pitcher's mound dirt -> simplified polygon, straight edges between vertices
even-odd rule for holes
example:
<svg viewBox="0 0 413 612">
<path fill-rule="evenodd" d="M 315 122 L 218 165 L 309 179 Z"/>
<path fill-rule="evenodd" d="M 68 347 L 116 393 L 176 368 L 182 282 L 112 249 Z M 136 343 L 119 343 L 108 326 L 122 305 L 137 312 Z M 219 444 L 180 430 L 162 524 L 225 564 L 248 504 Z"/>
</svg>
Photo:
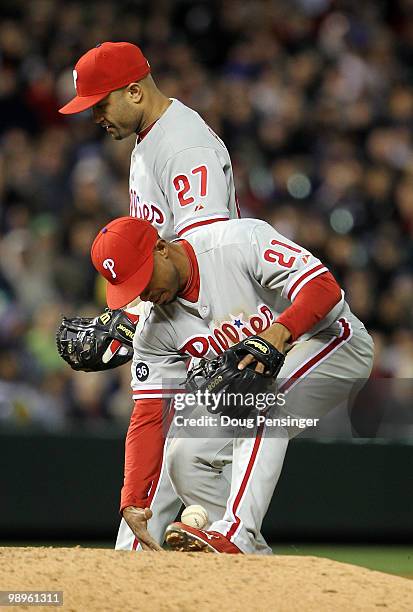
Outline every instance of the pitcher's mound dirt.
<svg viewBox="0 0 413 612">
<path fill-rule="evenodd" d="M 160 611 L 199 612 L 221 609 L 233 612 L 246 610 L 291 612 L 372 611 L 384 610 L 397 612 L 413 610 L 413 582 L 406 579 L 326 559 L 296 556 L 278 556 L 268 557 L 220 555 L 197 553 L 140 553 L 78 548 L 0 548 L 0 590 L 64 590 L 64 610 L 95 612 Z M 34 610 L 54 609 L 36 606 Z M 13 609 L 34 609 L 28 606 Z"/>
</svg>

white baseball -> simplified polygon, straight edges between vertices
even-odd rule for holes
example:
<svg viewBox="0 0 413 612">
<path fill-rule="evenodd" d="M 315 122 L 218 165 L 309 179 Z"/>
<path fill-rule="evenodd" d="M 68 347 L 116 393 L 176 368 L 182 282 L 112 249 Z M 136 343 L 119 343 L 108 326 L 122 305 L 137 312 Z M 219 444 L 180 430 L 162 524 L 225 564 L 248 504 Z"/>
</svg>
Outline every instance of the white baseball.
<svg viewBox="0 0 413 612">
<path fill-rule="evenodd" d="M 181 522 L 189 526 L 199 529 L 203 529 L 207 525 L 208 521 L 208 515 L 206 510 L 202 506 L 198 505 L 191 505 L 184 509 L 181 516 Z"/>
</svg>

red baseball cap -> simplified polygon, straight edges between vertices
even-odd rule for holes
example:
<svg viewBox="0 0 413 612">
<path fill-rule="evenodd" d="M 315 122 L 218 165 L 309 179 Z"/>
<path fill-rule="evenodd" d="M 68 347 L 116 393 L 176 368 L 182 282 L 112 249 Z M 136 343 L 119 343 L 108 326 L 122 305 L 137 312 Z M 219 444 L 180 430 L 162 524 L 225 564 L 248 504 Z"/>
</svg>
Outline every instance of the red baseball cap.
<svg viewBox="0 0 413 612">
<path fill-rule="evenodd" d="M 110 308 L 117 309 L 125 306 L 138 297 L 147 286 L 152 276 L 154 264 L 154 258 L 153 254 L 155 245 L 158 239 L 158 233 L 152 224 L 145 220 L 133 217 L 121 217 L 112 221 L 99 232 L 91 247 L 91 256 L 94 267 L 108 282 L 106 290 L 107 303 Z"/>
<path fill-rule="evenodd" d="M 79 59 L 73 71 L 74 83 L 77 95 L 58 111 L 63 114 L 79 113 L 91 107 L 107 96 L 111 92 L 143 78 L 150 73 L 150 66 L 139 47 L 127 42 L 105 42 L 90 50 Z"/>
</svg>

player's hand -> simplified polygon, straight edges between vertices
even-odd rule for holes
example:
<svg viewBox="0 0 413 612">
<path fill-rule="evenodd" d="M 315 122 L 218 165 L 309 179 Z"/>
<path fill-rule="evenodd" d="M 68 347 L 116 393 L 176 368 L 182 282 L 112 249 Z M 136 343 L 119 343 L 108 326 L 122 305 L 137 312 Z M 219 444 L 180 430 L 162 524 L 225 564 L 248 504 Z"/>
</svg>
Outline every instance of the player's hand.
<svg viewBox="0 0 413 612">
<path fill-rule="evenodd" d="M 258 335 L 266 340 L 274 346 L 279 351 L 284 354 L 286 345 L 291 335 L 289 330 L 286 327 L 279 323 L 274 323 L 265 331 Z M 252 363 L 256 362 L 255 372 L 264 373 L 265 366 L 252 355 L 247 355 L 238 363 L 238 368 L 242 370 Z"/>
<path fill-rule="evenodd" d="M 150 534 L 147 529 L 147 522 L 152 516 L 152 511 L 148 508 L 138 508 L 131 506 L 124 508 L 122 513 L 124 518 L 141 545 L 143 550 L 150 551 L 162 552 L 163 550 Z"/>
</svg>

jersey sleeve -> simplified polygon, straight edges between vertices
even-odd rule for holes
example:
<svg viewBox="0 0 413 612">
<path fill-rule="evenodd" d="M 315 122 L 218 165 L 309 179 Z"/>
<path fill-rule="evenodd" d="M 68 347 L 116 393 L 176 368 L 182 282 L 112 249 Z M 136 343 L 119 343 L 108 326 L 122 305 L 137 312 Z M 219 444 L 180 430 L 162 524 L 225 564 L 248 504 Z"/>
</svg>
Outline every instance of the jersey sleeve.
<svg viewBox="0 0 413 612">
<path fill-rule="evenodd" d="M 132 311 L 139 317 L 134 338 L 134 353 L 131 368 L 131 386 L 134 399 L 167 398 L 172 397 L 174 392 L 183 392 L 180 384 L 186 380 L 186 358 L 175 349 L 175 339 L 173 326 L 168 318 L 156 312 L 152 303 L 142 301 L 132 309 L 128 308 L 128 312 Z"/>
<path fill-rule="evenodd" d="M 199 227 L 216 221 L 229 219 L 231 215 L 230 210 L 230 203 L 234 197 L 232 173 L 231 167 L 225 156 L 212 148 L 202 147 L 193 147 L 181 151 L 170 158 L 167 162 L 161 176 L 161 186 L 174 217 L 175 233 L 180 237 Z"/>
<path fill-rule="evenodd" d="M 142 348 L 140 350 L 135 348 L 134 355 L 131 367 L 132 375 L 132 381 L 131 385 L 134 400 L 155 398 L 162 399 L 170 399 L 177 393 L 182 393 L 184 388 L 182 384 L 186 379 L 186 369 L 185 360 L 177 354 L 171 353 L 160 354 L 154 353 L 152 354 Z"/>
<path fill-rule="evenodd" d="M 277 318 L 276 322 L 285 326 L 290 332 L 290 341 L 295 341 L 303 334 L 307 332 L 321 321 L 341 302 L 342 296 L 341 289 L 330 272 L 326 272 L 313 279 L 304 286 L 290 306 Z"/>
<path fill-rule="evenodd" d="M 282 298 L 292 302 L 305 285 L 318 276 L 328 271 L 321 261 L 305 249 L 280 234 L 267 223 L 261 222 L 256 225 L 252 232 L 249 265 L 252 276 L 265 288 L 276 290 Z"/>
</svg>

